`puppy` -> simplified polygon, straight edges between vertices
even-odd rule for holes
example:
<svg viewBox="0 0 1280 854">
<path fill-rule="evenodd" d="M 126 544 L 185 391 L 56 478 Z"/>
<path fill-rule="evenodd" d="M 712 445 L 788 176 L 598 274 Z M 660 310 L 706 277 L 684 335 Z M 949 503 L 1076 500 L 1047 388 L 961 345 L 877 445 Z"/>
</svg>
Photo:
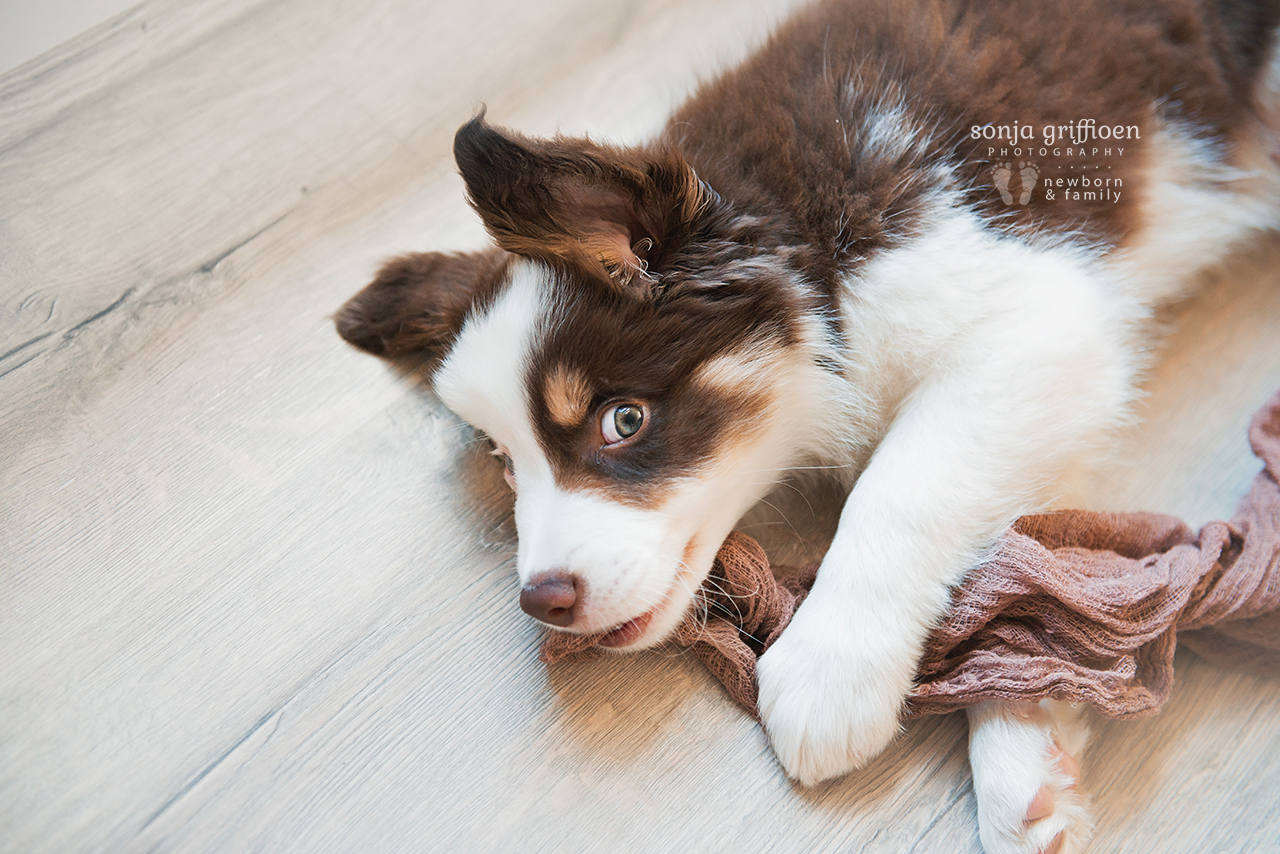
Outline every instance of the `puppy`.
<svg viewBox="0 0 1280 854">
<path fill-rule="evenodd" d="M 521 608 L 565 632 L 606 632 L 601 645 L 633 651 L 660 643 L 688 610 L 720 544 L 739 518 L 794 466 L 821 465 L 839 470 L 850 493 L 812 593 L 759 665 L 759 708 L 779 761 L 806 786 L 857 769 L 893 740 L 925 636 L 948 606 L 950 590 L 1014 518 L 1046 507 L 1066 472 L 1096 453 L 1130 412 L 1154 306 L 1182 295 L 1197 273 L 1280 216 L 1277 122 L 1280 76 L 1272 55 L 1280 4 L 1258 0 L 992 0 L 827 0 L 800 13 L 743 65 L 702 87 L 651 143 L 625 148 L 574 138 L 532 139 L 473 118 L 457 132 L 454 153 L 471 201 L 497 245 L 479 254 L 411 254 L 392 260 L 336 317 L 340 335 L 371 354 L 426 356 L 438 398 L 491 439 L 515 494 Z M 989 852 L 1076 851 L 1089 839 L 1089 814 L 1075 786 L 1086 731 L 1076 712 L 1049 702 L 1038 706 L 982 705 L 971 712 L 971 756 L 983 843 Z"/>
</svg>

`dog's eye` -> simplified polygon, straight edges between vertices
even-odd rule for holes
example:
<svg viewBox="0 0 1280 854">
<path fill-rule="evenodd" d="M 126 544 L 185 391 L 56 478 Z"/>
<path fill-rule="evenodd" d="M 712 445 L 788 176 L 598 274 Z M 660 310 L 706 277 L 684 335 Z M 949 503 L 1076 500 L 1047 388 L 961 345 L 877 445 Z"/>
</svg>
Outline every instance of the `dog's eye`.
<svg viewBox="0 0 1280 854">
<path fill-rule="evenodd" d="M 643 428 L 645 417 L 645 410 L 642 405 L 626 403 L 612 406 L 606 409 L 603 415 L 601 425 L 602 431 L 606 444 L 615 444 L 633 436 Z"/>
<path fill-rule="evenodd" d="M 504 478 L 513 489 L 515 488 L 514 477 L 514 464 L 509 454 L 502 448 L 495 443 L 495 447 L 490 453 L 494 456 L 498 457 L 502 460 L 505 469 L 504 474 Z"/>
</svg>

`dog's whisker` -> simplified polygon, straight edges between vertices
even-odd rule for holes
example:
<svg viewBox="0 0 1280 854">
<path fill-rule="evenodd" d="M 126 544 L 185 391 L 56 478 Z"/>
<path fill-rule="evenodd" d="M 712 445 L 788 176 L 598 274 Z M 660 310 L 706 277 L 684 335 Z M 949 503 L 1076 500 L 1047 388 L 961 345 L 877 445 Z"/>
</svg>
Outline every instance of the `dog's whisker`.
<svg viewBox="0 0 1280 854">
<path fill-rule="evenodd" d="M 794 535 L 797 540 L 803 541 L 804 538 L 783 512 L 777 506 L 765 499 L 761 499 L 760 503 L 764 504 L 774 510 Z"/>
<path fill-rule="evenodd" d="M 804 501 L 810 513 L 812 519 L 817 520 L 817 513 L 805 492 L 793 484 L 783 480 L 780 485 L 792 490 Z"/>
<path fill-rule="evenodd" d="M 839 463 L 841 464 L 792 466 L 775 468 L 757 468 L 751 469 L 752 473 L 781 472 L 786 473 L 800 471 L 846 470 L 855 466 L 851 463 Z"/>
</svg>

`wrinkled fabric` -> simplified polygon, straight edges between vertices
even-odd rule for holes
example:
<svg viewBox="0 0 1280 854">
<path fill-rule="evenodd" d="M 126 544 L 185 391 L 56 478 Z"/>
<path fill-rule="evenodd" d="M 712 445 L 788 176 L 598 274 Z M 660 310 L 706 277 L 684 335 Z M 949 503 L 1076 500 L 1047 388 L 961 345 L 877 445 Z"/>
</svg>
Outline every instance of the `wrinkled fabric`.
<svg viewBox="0 0 1280 854">
<path fill-rule="evenodd" d="M 1242 665 L 1280 676 L 1280 392 L 1254 418 L 1248 435 L 1254 452 L 1265 464 L 1229 522 L 1211 522 L 1196 533 L 1175 517 L 1145 513 L 1120 514 L 1071 511 L 1023 517 L 999 541 L 991 559 L 971 572 L 955 591 L 947 618 L 929 637 L 903 717 L 943 713 L 987 700 L 1036 701 L 1047 698 L 1090 704 L 1109 717 L 1125 718 L 1154 714 L 1167 699 L 1173 685 L 1173 656 L 1179 641 L 1211 660 Z M 816 577 L 817 565 L 774 573 L 760 545 L 736 531 L 724 542 L 698 604 L 670 640 L 696 653 L 739 703 L 756 714 L 755 661 L 781 633 Z M 548 663 L 589 652 L 599 637 L 551 633 L 540 656 Z"/>
</svg>

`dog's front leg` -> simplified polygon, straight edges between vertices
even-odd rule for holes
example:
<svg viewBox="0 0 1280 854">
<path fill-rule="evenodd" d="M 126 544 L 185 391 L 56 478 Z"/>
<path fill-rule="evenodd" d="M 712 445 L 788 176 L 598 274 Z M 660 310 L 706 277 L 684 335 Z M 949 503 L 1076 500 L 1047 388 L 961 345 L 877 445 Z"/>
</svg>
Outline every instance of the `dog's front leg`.
<svg viewBox="0 0 1280 854">
<path fill-rule="evenodd" d="M 901 706 L 910 689 L 927 634 L 949 607 L 950 591 L 1008 523 L 1043 500 L 1043 486 L 1053 483 L 1064 465 L 1121 412 L 1130 395 L 1131 370 L 1114 329 L 1086 317 L 1066 335 L 1055 329 L 1055 313 L 1087 316 L 1088 307 L 1044 305 L 1043 311 L 984 333 L 968 353 L 952 353 L 946 370 L 936 370 L 906 400 L 845 503 L 837 532 L 810 595 L 776 644 L 759 660 L 759 711 L 778 757 L 789 774 L 808 786 L 855 769 L 880 752 L 898 732 Z"/>
<path fill-rule="evenodd" d="M 957 395 L 952 408 L 941 406 L 919 396 L 896 421 L 846 501 L 835 537 L 821 567 L 814 588 L 778 641 L 759 661 L 759 709 L 777 755 L 790 775 L 807 785 L 848 772 L 878 754 L 897 733 L 900 708 L 911 686 L 926 634 L 948 606 L 949 590 L 1005 519 L 1007 502 L 976 503 L 977 494 L 993 492 L 989 436 L 984 437 Z"/>
</svg>

